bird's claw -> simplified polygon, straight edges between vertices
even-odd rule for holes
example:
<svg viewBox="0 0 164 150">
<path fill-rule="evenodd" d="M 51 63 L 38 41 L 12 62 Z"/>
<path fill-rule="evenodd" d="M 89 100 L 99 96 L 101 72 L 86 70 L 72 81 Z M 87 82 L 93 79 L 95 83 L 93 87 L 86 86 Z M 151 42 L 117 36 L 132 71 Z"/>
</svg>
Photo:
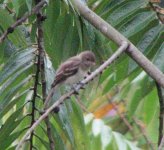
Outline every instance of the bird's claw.
<svg viewBox="0 0 164 150">
<path fill-rule="evenodd" d="M 84 89 L 85 89 L 84 86 L 85 84 L 81 81 L 80 80 L 78 84 L 82 87 L 79 88 Z"/>
<path fill-rule="evenodd" d="M 74 89 L 74 94 L 77 95 L 79 94 L 78 89 L 77 91 L 76 85 L 73 85 L 72 88 L 73 91 Z"/>
</svg>

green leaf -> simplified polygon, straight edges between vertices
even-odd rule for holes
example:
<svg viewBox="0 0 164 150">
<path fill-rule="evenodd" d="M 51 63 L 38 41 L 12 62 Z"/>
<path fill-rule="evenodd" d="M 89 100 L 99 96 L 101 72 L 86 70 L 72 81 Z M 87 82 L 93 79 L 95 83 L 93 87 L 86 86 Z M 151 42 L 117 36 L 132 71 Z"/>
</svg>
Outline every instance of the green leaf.
<svg viewBox="0 0 164 150">
<path fill-rule="evenodd" d="M 57 119 L 58 119 L 57 122 L 59 125 L 62 131 L 64 132 L 72 146 L 73 148 L 75 144 L 75 138 L 73 133 L 73 129 L 70 118 L 69 117 L 67 108 L 64 104 L 60 106 L 60 111 L 59 111 Z"/>
<path fill-rule="evenodd" d="M 11 40 L 11 41 L 14 45 L 18 47 L 22 47 L 27 46 L 26 40 L 21 31 L 17 28 L 16 28 L 13 33 L 8 35 L 9 40 Z M 9 15 L 7 11 L 0 8 L 0 26 L 3 30 L 3 32 L 7 30 L 14 22 L 13 18 Z"/>
<path fill-rule="evenodd" d="M 114 26 L 121 23 L 126 17 L 127 20 L 127 16 L 128 17 L 132 14 L 134 14 L 142 5 L 142 7 L 146 6 L 147 2 L 148 1 L 142 0 L 135 0 L 133 1 L 128 0 L 124 1 L 122 3 L 118 3 L 118 4 L 117 8 L 112 10 L 112 13 L 110 10 L 110 14 L 108 16 L 107 21 L 108 21 L 114 25 Z"/>
<path fill-rule="evenodd" d="M 153 61 L 155 65 L 163 72 L 164 72 L 164 61 L 163 61 L 163 58 L 164 58 L 164 41 L 160 47 L 158 51 L 155 56 Z M 163 34 L 164 35 L 164 34 Z M 163 37 L 164 37 L 164 36 Z"/>
<path fill-rule="evenodd" d="M 7 95 L 5 95 L 3 99 L 0 100 L 1 102 L 0 107 L 0 111 L 8 104 L 17 93 L 21 88 L 22 90 L 22 86 L 23 86 L 27 83 L 28 83 L 30 79 L 31 81 L 32 76 L 29 76 L 26 78 L 21 82 L 14 87 L 12 89 L 8 91 Z"/>
<path fill-rule="evenodd" d="M 19 0 L 13 0 L 12 3 L 17 15 L 18 15 L 19 11 Z"/>
<path fill-rule="evenodd" d="M 23 68 L 17 72 L 11 77 L 13 78 L 9 78 L 6 82 L 1 85 L 3 86 L 0 86 L 0 95 L 5 91 L 3 90 L 7 90 L 5 89 L 12 84 L 12 81 L 13 83 L 16 79 L 17 78 L 24 72 L 30 68 L 33 64 L 32 63 L 28 65 Z"/>
<path fill-rule="evenodd" d="M 53 136 L 55 143 L 56 150 L 57 149 L 62 150 L 66 150 L 66 148 L 62 139 L 60 135 L 53 125 L 51 123 L 51 127 Z"/>
<path fill-rule="evenodd" d="M 17 132 L 16 132 L 5 138 L 6 139 L 2 142 L 4 143 L 1 143 L 1 148 L 5 149 L 9 147 L 18 137 L 22 134 L 24 130 L 22 130 Z"/>
<path fill-rule="evenodd" d="M 84 120 L 82 112 L 80 108 L 75 101 L 76 100 L 72 98 L 71 105 L 72 106 L 68 105 L 70 103 L 67 103 L 69 111 L 68 109 L 68 111 L 70 116 L 71 122 L 73 129 L 73 131 L 75 139 L 76 149 L 79 150 L 89 150 L 90 148 L 89 138 L 87 134 L 84 122 Z"/>
<path fill-rule="evenodd" d="M 4 143 L 5 139 L 6 141 L 7 139 L 14 130 L 16 129 L 23 119 L 22 117 L 22 119 L 18 119 L 17 121 L 17 119 L 19 116 L 22 110 L 22 108 L 21 108 L 17 110 L 13 113 L 12 114 L 5 122 L 1 128 L 0 131 L 0 143 Z M 3 147 L 0 148 L 4 149 Z"/>
<path fill-rule="evenodd" d="M 49 143 L 44 140 L 40 137 L 36 135 L 34 136 L 38 139 L 40 139 L 38 140 L 42 143 L 40 144 L 43 144 L 46 149 L 46 150 L 50 150 L 49 145 Z"/>
<path fill-rule="evenodd" d="M 15 104 L 21 100 L 22 100 L 22 97 L 23 95 L 28 93 L 29 91 L 29 89 L 28 89 L 24 91 L 13 99 L 13 100 L 2 108 L 1 107 L 0 114 L 0 118 L 1 118 L 12 109 Z"/>
<path fill-rule="evenodd" d="M 15 53 L 15 54 L 11 56 L 8 62 L 7 62 L 3 68 L 0 73 L 0 83 L 1 85 L 3 81 L 4 83 L 4 79 L 5 80 L 18 70 L 20 68 L 22 68 L 28 66 L 34 58 L 35 54 L 34 56 L 34 49 L 24 49 L 26 50 L 19 51 Z"/>
<path fill-rule="evenodd" d="M 32 6 L 32 0 L 26 0 L 26 2 L 29 12 L 31 12 Z"/>
</svg>

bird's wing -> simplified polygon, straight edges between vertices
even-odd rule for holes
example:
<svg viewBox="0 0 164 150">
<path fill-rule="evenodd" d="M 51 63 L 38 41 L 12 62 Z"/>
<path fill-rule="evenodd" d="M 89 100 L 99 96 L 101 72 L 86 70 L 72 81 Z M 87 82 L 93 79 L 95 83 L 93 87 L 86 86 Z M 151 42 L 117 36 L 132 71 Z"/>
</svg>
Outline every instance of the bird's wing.
<svg viewBox="0 0 164 150">
<path fill-rule="evenodd" d="M 79 59 L 71 59 L 73 58 L 70 59 L 61 65 L 58 70 L 57 70 L 55 79 L 52 85 L 52 87 L 56 86 L 57 84 L 61 83 L 67 79 L 69 77 L 77 73 L 77 72 L 79 68 L 79 66 L 81 62 Z"/>
</svg>

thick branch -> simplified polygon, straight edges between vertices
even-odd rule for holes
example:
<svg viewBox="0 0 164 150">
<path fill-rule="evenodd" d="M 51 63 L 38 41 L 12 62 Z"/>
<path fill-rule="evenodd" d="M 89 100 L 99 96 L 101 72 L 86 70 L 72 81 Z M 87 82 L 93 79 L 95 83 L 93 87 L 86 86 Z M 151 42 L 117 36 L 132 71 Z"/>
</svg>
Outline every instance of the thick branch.
<svg viewBox="0 0 164 150">
<path fill-rule="evenodd" d="M 32 10 L 33 11 L 24 14 L 24 16 L 19 19 L 6 30 L 0 37 L 0 43 L 2 43 L 4 41 L 8 34 L 12 33 L 16 27 L 20 25 L 30 16 L 37 13 L 45 4 L 47 4 L 46 0 L 43 0 L 35 6 Z"/>
<path fill-rule="evenodd" d="M 40 63 L 39 61 L 40 69 L 41 79 L 42 87 L 42 91 L 43 103 L 45 102 L 46 96 L 46 87 L 45 72 L 45 65 L 44 61 L 45 55 L 44 44 L 43 33 L 43 29 L 42 24 L 44 16 L 43 17 L 41 10 L 37 15 L 37 20 L 38 36 L 37 41 L 38 45 L 38 49 L 40 58 Z M 47 134 L 49 141 L 50 145 L 50 149 L 53 150 L 55 150 L 55 146 L 52 135 L 50 121 L 49 122 L 49 118 L 48 115 L 45 119 L 45 123 L 47 128 Z M 36 4 L 37 3 L 41 0 L 36 0 Z"/>
<path fill-rule="evenodd" d="M 163 119 L 164 115 L 164 100 L 162 92 L 162 89 L 158 83 L 156 83 L 157 90 L 159 99 L 159 105 L 160 109 L 159 118 L 159 134 L 158 141 L 158 145 L 160 145 L 162 139 L 163 133 L 163 123 L 164 119 L 163 121 L 164 117 Z"/>
<path fill-rule="evenodd" d="M 103 34 L 108 38 L 115 42 L 119 45 L 121 45 L 122 41 L 128 41 L 128 43 L 130 43 L 128 50 L 126 52 L 129 56 L 139 64 L 157 83 L 163 87 L 164 87 L 164 74 L 150 61 L 130 42 L 126 38 L 110 25 L 100 17 L 87 7 L 84 3 L 79 0 L 72 0 L 75 6 L 81 15 L 87 20 L 94 26 L 99 30 L 100 30 L 102 34 Z"/>
<path fill-rule="evenodd" d="M 59 100 L 58 100 L 50 107 L 46 110 L 44 114 L 40 116 L 40 117 L 26 133 L 18 144 L 16 150 L 20 149 L 21 147 L 21 146 L 33 130 L 39 125 L 41 121 L 45 119 L 49 114 L 50 112 L 54 110 L 54 108 L 59 107 L 60 104 L 64 102 L 63 101 L 67 99 L 71 96 L 75 94 L 77 92 L 82 88 L 83 88 L 83 86 L 94 79 L 97 75 L 101 73 L 114 61 L 128 48 L 128 44 L 127 42 L 123 42 L 121 47 L 105 62 L 102 65 L 89 75 L 85 79 L 81 81 L 81 84 L 78 84 L 74 90 L 72 90 L 59 98 Z M 48 95 L 46 100 L 51 99 L 52 96 L 49 96 L 50 94 L 52 95 L 52 92 L 50 92 L 49 95 Z"/>
</svg>

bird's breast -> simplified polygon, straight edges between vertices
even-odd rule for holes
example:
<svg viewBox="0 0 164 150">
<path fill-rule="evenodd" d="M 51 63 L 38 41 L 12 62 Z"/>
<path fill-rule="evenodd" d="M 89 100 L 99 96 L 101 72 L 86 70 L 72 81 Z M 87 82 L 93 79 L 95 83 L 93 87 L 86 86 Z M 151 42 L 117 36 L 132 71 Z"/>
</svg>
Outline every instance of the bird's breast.
<svg viewBox="0 0 164 150">
<path fill-rule="evenodd" d="M 86 72 L 81 69 L 79 69 L 76 74 L 70 77 L 68 77 L 68 78 L 65 82 L 65 84 L 73 85 L 73 84 L 77 83 L 84 78 L 84 77 L 86 73 Z"/>
</svg>

